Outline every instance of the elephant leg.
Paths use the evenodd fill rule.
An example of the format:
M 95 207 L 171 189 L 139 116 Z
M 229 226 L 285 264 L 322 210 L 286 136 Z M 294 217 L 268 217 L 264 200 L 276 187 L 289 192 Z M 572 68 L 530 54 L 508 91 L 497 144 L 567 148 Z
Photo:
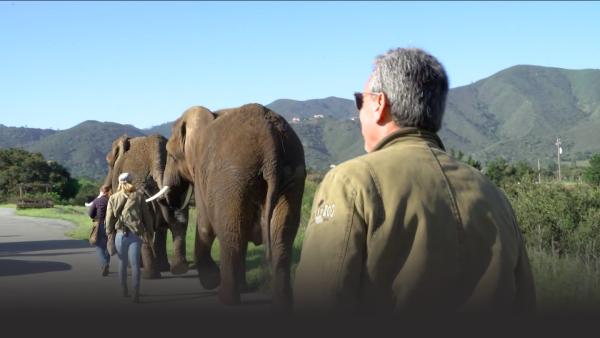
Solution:
M 247 193 L 243 193 L 238 196 L 227 196 L 222 198 L 228 201 L 228 208 L 220 209 L 216 216 L 220 221 L 219 227 L 215 227 L 220 244 L 220 254 L 221 284 L 219 288 L 219 298 L 222 303 L 229 305 L 240 304 L 240 295 L 242 284 L 245 283 L 245 260 L 247 245 L 247 231 L 252 228 L 255 221 L 254 217 L 252 217 L 255 213 L 254 206 L 248 201 Z
M 162 276 L 157 268 L 156 262 L 156 258 L 154 255 L 151 245 L 146 243 L 142 243 L 141 254 L 144 267 L 142 273 L 142 278 L 147 279 L 157 279 Z
M 220 245 L 221 283 L 218 295 L 221 302 L 227 305 L 235 305 L 240 303 L 240 289 L 241 283 L 242 259 L 241 244 L 242 240 L 239 232 L 233 229 L 239 229 L 238 225 L 230 228 L 227 224 L 223 229 L 232 229 L 229 231 L 219 235 Z
M 197 229 L 195 241 L 195 261 L 199 277 L 203 288 L 210 290 L 217 288 L 220 283 L 220 270 L 218 266 L 211 256 L 211 250 L 215 237 L 214 233 L 206 217 L 199 210 L 197 220 Z
M 250 292 L 249 287 L 247 283 L 246 274 L 246 261 L 247 253 L 248 241 L 243 241 L 241 249 L 241 257 L 240 282 L 240 291 L 241 293 Z
M 186 229 L 181 225 L 176 225 L 171 228 L 173 239 L 173 252 L 172 263 L 170 271 L 174 274 L 185 274 L 188 270 L 188 263 L 185 257 L 186 249 Z
M 284 193 L 279 199 L 274 210 L 271 224 L 272 236 L 272 262 L 271 260 L 273 275 L 272 285 L 273 293 L 273 305 L 277 311 L 290 312 L 292 307 L 292 294 L 290 270 L 293 251 L 293 244 L 298 228 L 300 222 L 302 197 L 304 185 L 304 181 L 296 181 L 287 187 Z
M 166 247 L 167 235 L 167 229 L 164 227 L 160 227 L 155 231 L 154 242 L 154 248 L 156 256 L 156 266 L 159 272 L 169 271 L 171 267 L 170 266 L 168 260 Z

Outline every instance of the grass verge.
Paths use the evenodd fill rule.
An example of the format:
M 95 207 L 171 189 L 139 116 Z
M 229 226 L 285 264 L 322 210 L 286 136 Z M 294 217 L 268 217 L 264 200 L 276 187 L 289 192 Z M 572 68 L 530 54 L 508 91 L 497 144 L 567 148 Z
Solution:
M 592 307 L 597 307 L 600 302 L 600 262 L 590 262 L 585 264 L 580 260 L 573 257 L 560 257 L 530 247 L 528 251 L 531 262 L 536 288 L 538 310 L 544 312 L 566 312 Z M 50 209 L 31 209 L 17 210 L 17 215 L 60 219 L 73 222 L 77 227 L 66 235 L 72 238 L 86 240 L 91 227 L 91 222 L 86 213 L 86 208 L 77 206 L 57 206 Z M 264 291 L 269 290 L 270 270 L 263 265 L 264 250 L 262 246 L 257 247 L 250 243 L 248 247 L 247 260 L 247 278 L 249 286 Z M 310 214 L 310 210 L 317 184 L 308 180 L 302 204 L 302 215 L 300 227 L 294 243 L 292 259 L 292 281 L 300 255 L 305 230 Z M 193 262 L 194 237 L 196 230 L 196 212 L 193 208 L 190 212 L 190 217 L 186 240 L 187 256 L 188 261 Z M 214 259 L 218 262 L 219 258 L 219 244 L 217 239 L 211 251 Z M 167 246 L 169 257 L 172 252 L 172 240 L 169 231 Z M 16 206 L 3 203 L 2 207 L 14 207 Z
M 65 235 L 75 239 L 87 240 L 92 224 L 91 220 L 87 214 L 87 208 L 83 206 L 56 205 L 54 208 L 40 209 L 17 209 L 16 214 L 22 216 L 59 219 L 71 222 L 75 225 L 74 229 Z M 248 243 L 246 263 L 246 274 L 248 286 L 253 289 L 258 289 L 264 291 L 268 291 L 270 284 L 270 269 L 265 266 L 264 257 L 264 250 L 263 246 L 256 246 L 252 243 Z M 292 277 L 300 257 L 301 248 L 304 237 L 304 231 L 310 215 L 310 210 L 317 183 L 307 180 L 302 204 L 301 219 L 300 227 L 294 243 L 292 257 Z M 196 229 L 196 210 L 191 207 L 186 240 L 186 257 L 189 262 L 194 262 L 193 252 Z M 215 261 L 219 262 L 220 248 L 218 240 L 215 240 L 211 252 L 212 256 Z M 168 231 L 167 244 L 167 252 L 170 260 L 171 259 L 173 250 L 171 233 Z M 5 204 L 4 207 L 10 207 L 15 208 L 15 205 Z
M 599 262 L 591 262 L 587 264 L 574 257 L 561 257 L 531 248 L 528 251 L 535 283 L 537 300 L 537 307 L 539 311 L 551 313 L 575 313 L 579 311 L 589 312 L 589 309 L 600 310 L 600 267 Z

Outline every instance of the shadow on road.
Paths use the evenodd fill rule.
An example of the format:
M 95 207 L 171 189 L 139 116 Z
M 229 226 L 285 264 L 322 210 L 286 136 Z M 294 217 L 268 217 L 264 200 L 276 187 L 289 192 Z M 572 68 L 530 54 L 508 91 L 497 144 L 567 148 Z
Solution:
M 205 298 L 214 297 L 218 294 L 213 291 L 207 291 L 203 292 L 192 293 L 156 294 L 147 294 L 141 293 L 140 296 L 143 303 L 171 303 L 175 302 L 188 301 L 196 299 L 200 299 Z M 152 300 L 147 299 L 152 297 Z
M 250 306 L 263 305 L 267 305 L 272 303 L 272 301 L 271 300 L 263 299 L 265 300 L 260 300 L 256 299 L 258 300 L 248 300 L 244 301 L 239 305 L 242 306 Z
M 16 254 L 23 252 L 54 250 L 75 249 L 90 248 L 89 243 L 83 240 L 68 240 L 50 240 L 36 241 L 16 242 L 0 243 L 0 254 L 10 252 Z
M 83 253 L 84 252 L 60 252 L 46 253 L 28 254 L 9 252 L 0 252 L 0 258 L 5 257 L 19 258 L 24 257 L 47 257 L 58 256 L 79 255 Z
M 183 275 L 178 275 L 162 276 L 161 279 L 199 279 L 198 275 L 196 274 L 185 274 Z
M 0 259 L 0 277 L 32 274 L 50 272 L 71 270 L 72 266 L 68 264 L 60 262 L 36 261 L 13 260 L 9 259 Z

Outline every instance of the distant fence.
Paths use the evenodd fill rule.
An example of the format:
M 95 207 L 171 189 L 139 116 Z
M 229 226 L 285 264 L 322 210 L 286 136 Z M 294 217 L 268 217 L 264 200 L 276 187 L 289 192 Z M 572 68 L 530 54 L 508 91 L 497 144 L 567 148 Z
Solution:
M 44 189 L 46 194 L 50 192 L 51 188 L 51 185 L 46 183 L 22 183 L 18 184 L 19 192 L 19 199 L 16 204 L 17 209 L 34 208 L 51 208 L 54 206 L 52 200 L 46 197 L 32 197 L 26 196 L 27 192 L 33 190 L 37 190 Z

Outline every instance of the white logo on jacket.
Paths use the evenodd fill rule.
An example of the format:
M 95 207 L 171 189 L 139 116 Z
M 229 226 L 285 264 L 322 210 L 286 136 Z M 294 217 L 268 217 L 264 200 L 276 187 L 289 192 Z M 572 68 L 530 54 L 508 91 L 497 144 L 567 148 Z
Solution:
M 321 223 L 330 219 L 334 217 L 335 211 L 335 204 L 322 204 L 324 205 L 318 207 L 315 213 L 315 223 L 317 224 L 321 224 Z

